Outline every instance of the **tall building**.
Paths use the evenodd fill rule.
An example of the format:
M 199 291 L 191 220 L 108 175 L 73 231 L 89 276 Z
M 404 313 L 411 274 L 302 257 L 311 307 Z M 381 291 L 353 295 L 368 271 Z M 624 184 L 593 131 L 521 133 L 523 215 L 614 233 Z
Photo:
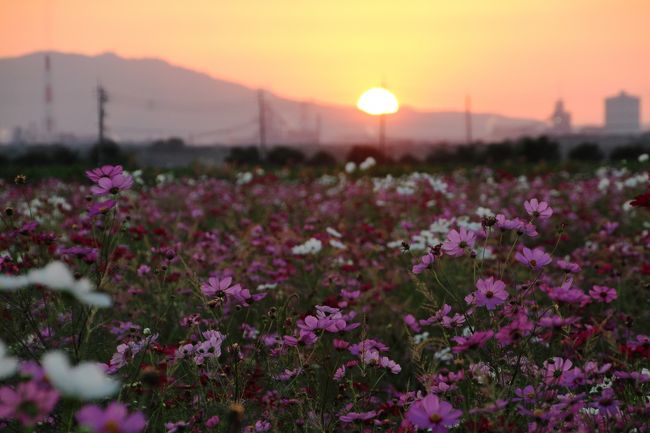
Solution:
M 605 132 L 613 134 L 632 134 L 640 132 L 640 98 L 630 95 L 623 91 L 617 95 L 605 99 Z
M 549 131 L 549 133 L 557 135 L 564 135 L 572 133 L 571 117 L 571 113 L 565 110 L 563 100 L 559 99 L 556 103 L 554 111 L 551 116 L 550 120 L 551 124 Z

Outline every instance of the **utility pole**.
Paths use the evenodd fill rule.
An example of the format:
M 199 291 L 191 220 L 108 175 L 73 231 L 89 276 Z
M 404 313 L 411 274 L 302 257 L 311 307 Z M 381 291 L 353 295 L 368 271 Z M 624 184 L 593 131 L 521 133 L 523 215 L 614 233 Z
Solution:
M 386 126 L 386 114 L 381 114 L 377 117 L 379 117 L 379 146 L 381 151 L 386 159 L 388 156 L 386 144 L 386 132 L 385 134 Z
M 45 68 L 45 86 L 44 93 L 45 115 L 45 120 L 44 124 L 46 133 L 46 140 L 49 141 L 53 139 L 54 126 L 53 111 L 53 95 L 52 88 L 51 65 L 50 56 L 48 52 L 45 56 L 44 70 Z
M 266 107 L 264 91 L 263 89 L 258 89 L 258 100 L 259 122 L 259 145 L 260 155 L 263 159 L 266 155 L 266 120 Z
M 105 142 L 105 125 L 106 109 L 106 105 L 108 101 L 108 94 L 102 86 L 98 84 L 97 88 L 98 120 L 98 125 L 99 129 L 98 134 L 98 142 L 101 147 Z
M 471 100 L 469 95 L 466 95 L 465 102 L 465 110 L 466 136 L 466 140 L 467 144 L 472 144 L 472 130 L 471 107 Z

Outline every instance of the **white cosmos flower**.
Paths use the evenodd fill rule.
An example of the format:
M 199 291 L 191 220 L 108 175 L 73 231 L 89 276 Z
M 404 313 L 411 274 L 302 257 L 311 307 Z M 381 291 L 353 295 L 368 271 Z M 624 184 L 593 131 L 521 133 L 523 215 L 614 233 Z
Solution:
M 327 227 L 326 230 L 328 234 L 337 238 L 341 238 L 342 237 L 341 233 L 334 229 L 335 228 Z
M 293 246 L 292 250 L 293 255 L 302 255 L 315 254 L 321 251 L 322 247 L 322 242 L 315 238 L 311 238 L 302 245 Z
M 364 161 L 360 163 L 359 168 L 364 171 L 376 165 L 376 161 L 373 157 L 369 156 L 371 157 L 367 157 Z
M 41 362 L 47 377 L 51 384 L 63 395 L 76 398 L 83 401 L 101 399 L 113 396 L 119 389 L 120 383 L 107 375 L 104 370 L 99 364 L 90 362 L 83 362 L 73 367 L 64 353 L 60 351 L 51 351 L 44 355 Z
M 7 348 L 4 342 L 0 339 L 0 380 L 5 379 L 14 375 L 17 370 L 18 364 L 18 359 L 14 357 L 8 356 L 7 352 Z
M 62 262 L 55 261 L 50 263 L 43 268 L 30 270 L 27 275 L 19 276 L 0 276 L 0 290 L 6 290 L 10 291 L 25 287 L 33 284 L 37 284 L 45 286 L 53 290 L 61 291 L 69 293 L 81 302 L 87 305 L 103 308 L 111 306 L 111 299 L 107 294 L 95 292 L 93 284 L 86 277 L 76 281 L 73 275 L 69 268 Z
M 347 162 L 345 166 L 345 171 L 350 174 L 354 172 L 356 169 L 356 164 L 353 162 Z

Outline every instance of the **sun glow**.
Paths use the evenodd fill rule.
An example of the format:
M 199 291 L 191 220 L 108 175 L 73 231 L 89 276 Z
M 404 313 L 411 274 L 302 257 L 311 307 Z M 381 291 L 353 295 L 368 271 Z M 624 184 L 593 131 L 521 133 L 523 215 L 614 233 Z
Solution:
M 386 89 L 381 87 L 376 87 L 368 90 L 360 96 L 357 102 L 357 108 L 366 113 L 372 115 L 380 115 L 396 113 L 399 108 L 399 103 L 395 95 Z

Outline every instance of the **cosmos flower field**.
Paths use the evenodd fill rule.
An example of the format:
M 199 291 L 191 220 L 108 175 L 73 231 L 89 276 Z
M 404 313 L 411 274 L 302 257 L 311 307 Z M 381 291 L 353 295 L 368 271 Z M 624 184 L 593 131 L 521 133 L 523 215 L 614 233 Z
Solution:
M 156 432 L 439 432 L 642 432 L 650 430 L 650 217 L 647 168 L 636 164 L 570 173 L 559 170 L 521 176 L 483 166 L 444 173 L 413 173 L 385 176 L 368 161 L 361 165 L 291 177 L 284 171 L 250 170 L 227 176 L 149 177 L 111 165 L 90 169 L 80 181 L 5 179 L 0 185 L 3 210 L 0 240 L 0 431 L 123 433 Z

